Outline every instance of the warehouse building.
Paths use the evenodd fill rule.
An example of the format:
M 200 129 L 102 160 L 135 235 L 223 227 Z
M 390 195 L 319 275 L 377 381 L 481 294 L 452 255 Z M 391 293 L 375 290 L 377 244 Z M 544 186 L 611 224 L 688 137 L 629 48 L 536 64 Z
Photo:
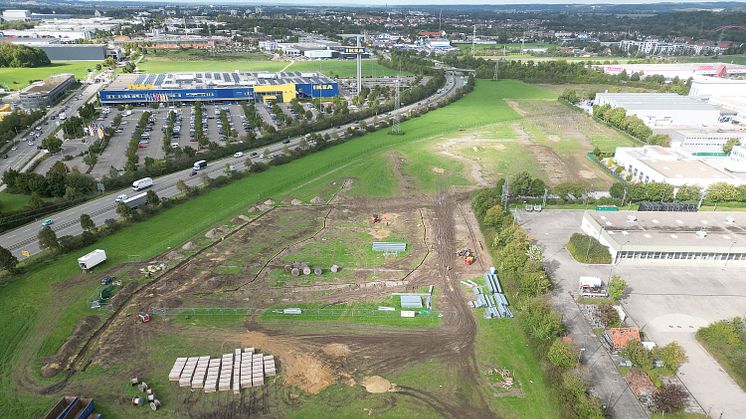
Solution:
M 20 91 L 19 96 L 20 105 L 27 109 L 34 109 L 46 107 L 51 105 L 68 89 L 75 84 L 75 78 L 73 74 L 65 73 L 67 74 L 59 74 L 51 76 L 43 81 L 33 83 Z
M 671 139 L 671 147 L 681 149 L 694 154 L 701 154 L 705 153 L 712 154 L 723 152 L 723 147 L 729 140 L 734 139 L 740 140 L 742 144 L 746 144 L 746 130 L 727 130 L 712 128 L 708 129 L 704 128 L 702 129 L 688 129 L 656 130 L 655 133 L 668 135 Z
M 653 212 L 630 211 L 606 212 L 586 211 L 583 216 L 581 227 L 582 231 L 609 248 L 614 263 L 624 261 L 628 263 L 686 264 L 697 265 L 706 264 L 724 266 L 732 264 L 746 265 L 746 217 L 745 213 L 707 212 Z
M 220 101 L 238 101 L 289 102 L 295 98 L 330 98 L 339 95 L 339 87 L 336 81 L 317 73 L 293 72 L 274 73 L 240 72 L 230 72 L 168 73 L 158 74 L 121 74 L 108 86 L 99 92 L 100 101 L 105 104 L 171 102 Z
M 4 42 L 38 48 L 42 49 L 51 61 L 102 61 L 109 57 L 119 60 L 123 55 L 122 49 L 118 47 L 111 47 L 105 44 L 70 44 L 62 43 L 59 39 L 51 38 L 0 38 L 0 42 Z
M 696 185 L 705 189 L 715 183 L 725 183 L 735 185 L 741 185 L 746 184 L 746 178 L 743 174 L 744 163 L 735 159 L 722 157 L 714 158 L 695 156 L 683 150 L 675 148 L 667 148 L 659 146 L 646 145 L 642 147 L 620 147 L 616 149 L 614 156 L 615 163 L 624 168 L 623 176 L 632 175 L 632 181 L 645 183 L 654 182 L 670 184 L 675 186 Z
M 693 80 L 688 96 L 730 97 L 746 97 L 746 80 L 740 79 L 733 79 L 718 77 L 700 77 Z M 746 66 L 741 76 L 746 75 Z
M 683 96 L 672 93 L 598 93 L 595 98 L 594 105 L 609 105 L 613 108 L 622 108 L 626 110 L 627 115 L 634 115 L 638 117 L 649 127 L 684 126 L 688 127 L 716 125 L 720 122 L 721 110 L 702 99 L 689 96 Z

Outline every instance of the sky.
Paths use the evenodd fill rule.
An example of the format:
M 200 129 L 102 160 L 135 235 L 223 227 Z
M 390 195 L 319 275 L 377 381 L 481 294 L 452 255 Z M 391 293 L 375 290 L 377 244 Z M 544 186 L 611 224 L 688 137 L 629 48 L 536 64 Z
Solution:
M 650 0 L 604 0 L 600 1 L 594 0 L 364 0 L 360 1 L 348 0 L 277 0 L 261 1 L 239 0 L 151 0 L 150 1 L 185 3 L 208 3 L 220 5 L 233 4 L 270 5 L 283 4 L 320 5 L 338 4 L 343 5 L 361 6 L 372 5 L 388 5 L 392 6 L 403 5 L 453 5 L 466 4 L 470 5 L 479 4 L 507 5 L 514 4 L 636 4 L 669 3 L 674 3 L 678 4 L 715 2 L 724 0 L 680 0 L 676 1 Z M 126 1 L 141 2 L 149 0 L 123 0 Z M 742 1 L 746 6 L 746 0 Z

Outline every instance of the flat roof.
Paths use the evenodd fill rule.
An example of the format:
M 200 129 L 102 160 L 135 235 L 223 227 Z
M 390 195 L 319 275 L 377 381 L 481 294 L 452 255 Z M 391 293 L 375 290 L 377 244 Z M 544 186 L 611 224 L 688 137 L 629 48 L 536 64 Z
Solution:
M 67 73 L 62 74 L 53 75 L 42 81 L 36 82 L 25 88 L 21 92 L 21 94 L 27 94 L 48 93 L 52 91 L 70 78 L 75 76 L 73 74 Z
M 690 157 L 670 148 L 659 147 L 655 146 L 646 146 L 644 147 L 621 147 L 617 149 L 617 153 L 621 151 L 638 160 L 657 172 L 669 178 L 676 179 L 720 179 L 724 181 L 738 179 L 740 178 L 706 163 L 704 158 L 698 157 Z
M 615 102 L 616 106 L 624 108 L 628 110 L 632 109 L 647 110 L 657 109 L 674 110 L 692 110 L 699 111 L 703 110 L 714 111 L 719 111 L 716 107 L 705 102 L 702 99 L 670 93 L 598 93 L 596 96 L 597 100 L 600 98 Z
M 746 213 L 740 212 L 672 212 L 620 211 L 610 212 L 586 211 L 584 217 L 591 219 L 607 233 L 606 237 L 616 243 L 615 250 L 676 250 L 695 249 L 711 251 L 733 251 L 746 252 Z M 703 231 L 708 233 L 701 238 L 697 233 Z
M 276 85 L 289 83 L 308 84 L 336 83 L 334 80 L 318 73 L 308 72 L 280 72 L 276 73 L 266 72 L 235 72 L 207 72 L 144 74 L 121 74 L 107 87 L 102 90 L 140 90 L 132 86 L 148 85 L 155 89 L 221 88 L 242 87 L 250 87 L 256 85 Z

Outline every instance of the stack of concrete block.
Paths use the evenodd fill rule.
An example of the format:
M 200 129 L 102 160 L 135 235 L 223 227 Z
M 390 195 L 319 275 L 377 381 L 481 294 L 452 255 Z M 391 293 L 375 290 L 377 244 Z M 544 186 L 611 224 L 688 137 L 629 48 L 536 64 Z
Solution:
M 208 355 L 199 357 L 192 381 L 191 385 L 193 389 L 200 389 L 204 388 L 205 379 L 210 358 Z
M 218 391 L 226 391 L 230 390 L 231 386 L 231 382 L 233 369 L 233 354 L 223 354 L 221 361 L 221 369 L 219 381 L 218 386 Z
M 252 359 L 253 353 L 245 351 L 241 355 L 241 366 L 240 387 L 241 389 L 253 386 L 252 385 Z
M 217 392 L 217 384 L 220 372 L 220 367 L 221 359 L 217 358 L 209 360 L 207 375 L 204 386 L 204 391 L 208 393 Z
M 232 387 L 234 394 L 240 393 L 240 386 L 241 368 L 242 352 L 240 348 L 236 348 L 234 352 L 233 377 L 233 382 Z
M 274 355 L 265 355 L 264 358 L 264 374 L 267 376 L 275 376 L 276 374 Z
M 257 387 L 255 386 L 260 386 L 264 384 L 263 356 L 263 354 L 259 353 L 253 356 L 252 361 L 252 386 Z
M 183 370 L 180 376 L 179 381 L 179 387 L 186 387 L 190 386 L 193 375 L 197 365 L 198 357 L 188 357 Z
M 178 382 L 187 360 L 187 357 L 180 357 L 176 359 L 176 360 L 169 374 L 169 381 Z

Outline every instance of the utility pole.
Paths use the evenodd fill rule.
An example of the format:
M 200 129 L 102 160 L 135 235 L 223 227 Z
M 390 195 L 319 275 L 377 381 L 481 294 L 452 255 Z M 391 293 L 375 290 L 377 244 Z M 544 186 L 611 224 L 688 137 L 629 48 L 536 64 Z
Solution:
M 400 97 L 400 83 L 398 75 L 397 76 L 395 87 L 395 97 L 394 120 L 392 126 L 391 133 L 394 135 L 401 135 L 402 133 L 400 123 L 400 104 L 401 106 Z
M 509 186 L 507 178 L 504 183 L 502 188 L 501 199 L 501 205 L 502 205 L 505 212 L 509 212 L 509 207 L 508 209 L 509 201 Z
M 362 91 L 362 54 L 360 53 L 361 41 L 361 35 L 357 35 L 356 37 L 357 43 L 356 45 L 357 47 L 357 96 L 360 96 Z
M 473 28 L 472 47 L 472 52 L 473 56 L 475 54 L 476 44 L 476 26 L 475 24 Z

